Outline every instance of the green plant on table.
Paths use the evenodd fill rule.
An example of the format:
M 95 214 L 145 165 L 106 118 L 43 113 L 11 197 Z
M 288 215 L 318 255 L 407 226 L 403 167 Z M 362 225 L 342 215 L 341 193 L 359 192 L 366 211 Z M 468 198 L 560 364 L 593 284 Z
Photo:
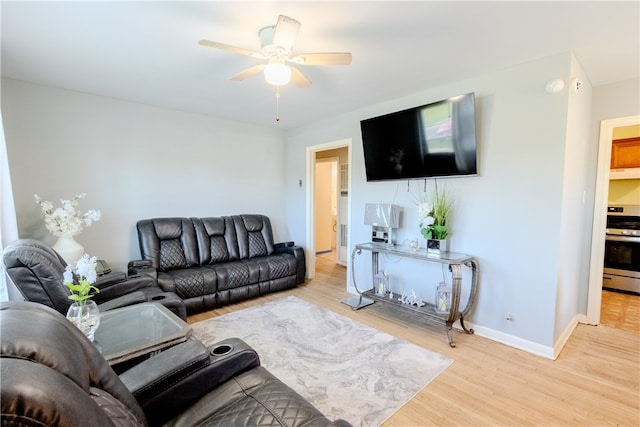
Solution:
M 426 239 L 445 239 L 449 233 L 449 219 L 452 209 L 453 202 L 449 200 L 448 193 L 444 190 L 439 191 L 436 183 L 434 192 L 430 201 L 424 201 L 418 204 L 419 226 L 422 236 Z
M 94 296 L 91 292 L 100 293 L 99 289 L 92 285 L 97 280 L 96 265 L 97 260 L 95 256 L 90 258 L 88 254 L 85 254 L 77 261 L 75 270 L 72 269 L 71 265 L 67 265 L 63 275 L 64 279 L 64 284 L 72 293 L 67 297 L 79 305 L 84 305 L 85 301 Z

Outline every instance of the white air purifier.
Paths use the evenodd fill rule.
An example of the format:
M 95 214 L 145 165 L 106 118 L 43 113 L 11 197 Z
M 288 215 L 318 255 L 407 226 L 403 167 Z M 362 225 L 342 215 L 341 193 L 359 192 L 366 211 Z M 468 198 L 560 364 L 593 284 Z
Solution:
M 396 205 L 388 204 L 382 204 L 366 203 L 365 208 L 364 224 L 372 226 L 372 235 L 371 239 L 372 243 L 390 246 L 395 245 L 395 235 L 394 230 L 399 227 L 400 207 Z

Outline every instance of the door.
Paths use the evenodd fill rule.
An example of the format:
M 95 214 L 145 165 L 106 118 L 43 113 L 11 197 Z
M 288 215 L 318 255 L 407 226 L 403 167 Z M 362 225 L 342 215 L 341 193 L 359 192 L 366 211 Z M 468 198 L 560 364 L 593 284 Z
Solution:
M 336 242 L 337 216 L 337 197 L 338 163 L 339 159 L 335 157 L 329 158 L 316 159 L 315 177 L 314 203 L 315 209 L 315 254 L 333 253 L 335 256 Z

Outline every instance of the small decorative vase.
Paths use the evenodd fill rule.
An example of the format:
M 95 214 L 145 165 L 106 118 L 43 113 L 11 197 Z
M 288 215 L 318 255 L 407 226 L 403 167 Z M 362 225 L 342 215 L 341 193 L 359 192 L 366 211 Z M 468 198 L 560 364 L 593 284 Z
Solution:
M 448 251 L 448 243 L 446 239 L 427 239 L 427 254 L 430 255 L 439 256 L 443 253 Z
M 95 333 L 99 325 L 100 321 L 99 309 L 95 301 L 90 300 L 86 300 L 80 303 L 74 302 L 69 308 L 66 317 L 72 323 L 85 334 L 84 335 L 91 341 L 93 341 Z
M 81 258 L 84 253 L 84 247 L 74 240 L 73 236 L 60 236 L 56 242 L 52 247 L 65 261 L 68 264 L 74 267 L 77 261 Z

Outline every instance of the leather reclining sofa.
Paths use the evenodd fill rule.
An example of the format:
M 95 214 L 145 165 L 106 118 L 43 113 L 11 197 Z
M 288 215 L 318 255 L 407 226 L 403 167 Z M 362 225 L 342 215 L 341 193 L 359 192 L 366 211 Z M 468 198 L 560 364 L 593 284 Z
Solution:
M 304 249 L 291 242 L 275 243 L 269 217 L 262 215 L 244 215 L 198 218 L 177 217 L 145 219 L 137 222 L 137 229 L 141 259 L 129 262 L 129 270 L 153 275 L 163 290 L 177 294 L 184 302 L 188 315 L 261 295 L 291 288 L 304 282 L 306 271 Z
M 2 254 L 4 267 L 10 280 L 25 300 L 39 303 L 52 308 L 65 315 L 73 301 L 69 300 L 70 290 L 63 284 L 63 275 L 67 265 L 63 258 L 52 248 L 45 243 L 34 239 L 18 239 L 8 244 Z M 95 294 L 92 299 L 98 304 L 100 310 L 104 311 L 144 302 L 154 302 L 162 304 L 182 319 L 187 320 L 187 314 L 183 301 L 173 293 L 163 291 L 152 277 L 137 274 L 127 275 L 123 272 L 112 272 L 99 276 L 93 285 L 99 289 L 99 293 Z
M 114 371 L 92 343 L 60 313 L 46 306 L 31 302 L 0 302 L 0 359 L 1 377 L 0 416 L 3 426 L 90 426 L 94 427 L 113 426 L 221 426 L 350 427 L 344 420 L 331 421 L 309 402 L 260 365 L 258 354 L 242 340 L 231 338 L 209 347 L 196 340 L 190 340 L 172 347 L 118 375 Z

